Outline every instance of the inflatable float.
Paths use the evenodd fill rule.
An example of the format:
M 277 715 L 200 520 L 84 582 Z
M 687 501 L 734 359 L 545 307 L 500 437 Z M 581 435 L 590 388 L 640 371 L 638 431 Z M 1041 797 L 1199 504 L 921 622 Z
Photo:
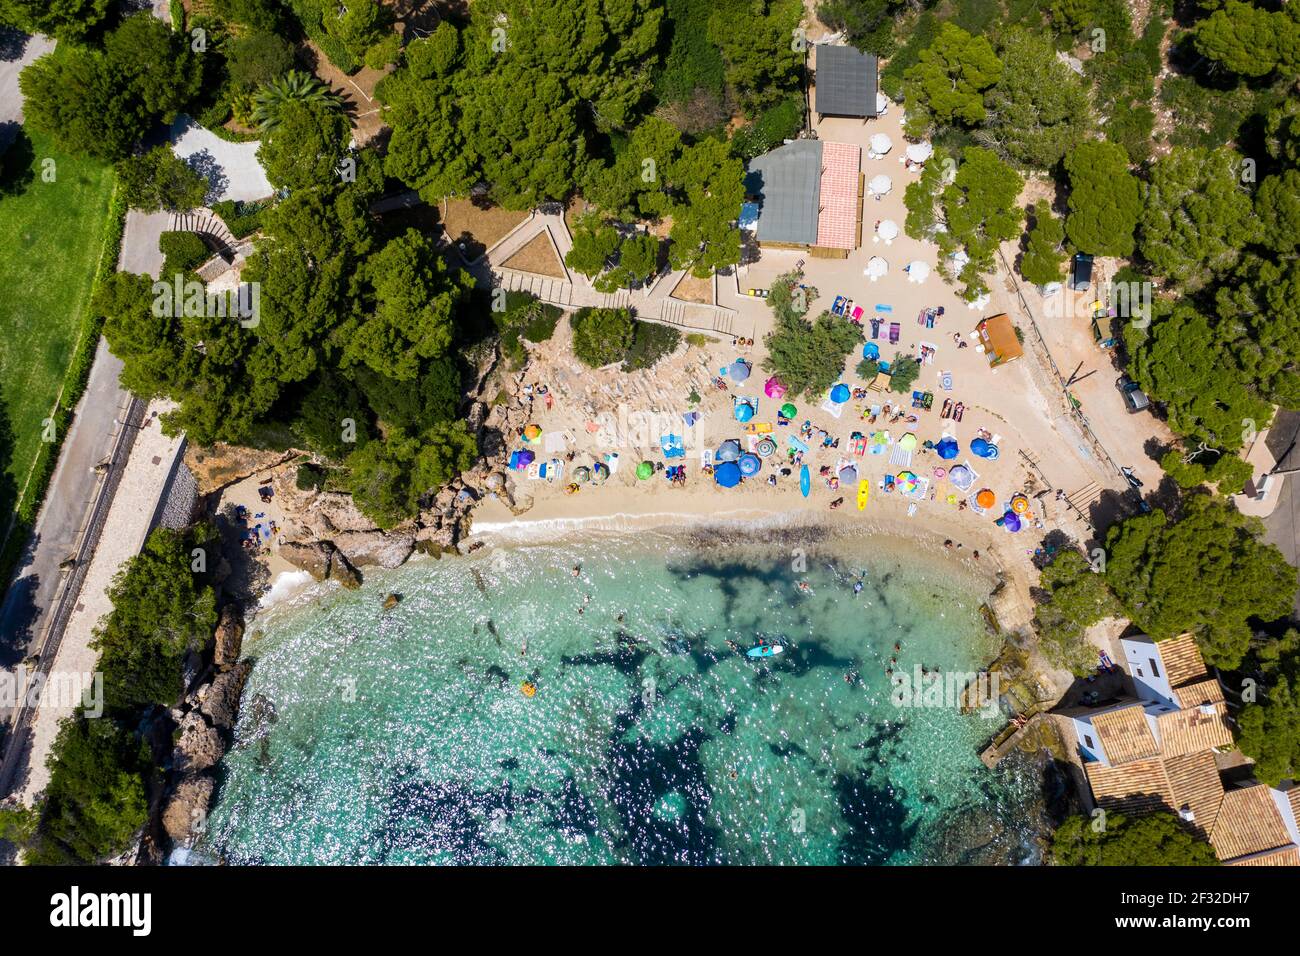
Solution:
M 783 652 L 783 646 L 767 644 L 753 647 L 746 652 L 747 656 L 753 658 L 765 658 L 777 656 Z

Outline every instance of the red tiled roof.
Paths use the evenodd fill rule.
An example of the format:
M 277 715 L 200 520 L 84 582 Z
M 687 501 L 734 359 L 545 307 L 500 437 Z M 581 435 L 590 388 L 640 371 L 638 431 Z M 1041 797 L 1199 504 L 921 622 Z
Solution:
M 860 206 L 859 189 L 860 147 L 850 144 L 823 142 L 822 147 L 822 170 L 820 179 L 819 208 L 816 246 L 828 248 L 855 249 Z

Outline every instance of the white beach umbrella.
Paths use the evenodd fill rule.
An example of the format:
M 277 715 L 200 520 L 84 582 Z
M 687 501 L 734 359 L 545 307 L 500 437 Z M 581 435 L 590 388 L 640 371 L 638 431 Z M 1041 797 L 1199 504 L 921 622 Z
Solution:
M 882 92 L 878 91 L 876 100 L 877 116 L 883 116 L 887 114 L 890 101 L 888 97 Z
M 873 282 L 884 276 L 888 273 L 888 264 L 886 260 L 878 256 L 873 256 L 869 261 L 863 273 Z
M 959 249 L 949 256 L 949 260 L 952 265 L 953 270 L 959 272 L 969 261 L 969 255 L 963 250 Z
M 871 137 L 870 144 L 870 150 L 873 155 L 882 156 L 888 153 L 892 148 L 892 140 L 887 134 L 881 133 L 876 133 Z
M 905 269 L 908 275 L 908 281 L 914 283 L 921 283 L 927 278 L 932 268 L 925 262 L 921 260 L 914 260 Z
M 929 159 L 933 152 L 933 147 L 931 143 L 927 141 L 914 144 L 909 144 L 906 150 L 906 158 L 911 160 L 916 163 L 922 163 Z
M 868 191 L 876 195 L 884 195 L 889 193 L 892 188 L 892 181 L 889 176 L 882 174 L 878 174 L 869 181 L 867 187 Z
M 991 298 L 990 294 L 986 293 L 966 304 L 968 308 L 974 311 L 981 311 L 987 306 Z
M 891 243 L 898 236 L 900 231 L 897 223 L 890 219 L 880 220 L 876 227 L 876 231 L 878 239 L 883 239 L 887 245 Z

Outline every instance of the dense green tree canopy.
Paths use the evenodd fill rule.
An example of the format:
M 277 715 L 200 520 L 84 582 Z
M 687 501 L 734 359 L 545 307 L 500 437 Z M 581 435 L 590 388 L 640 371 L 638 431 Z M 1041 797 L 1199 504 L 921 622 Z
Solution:
M 1171 812 L 1157 812 L 1146 816 L 1130 818 L 1118 813 L 1107 814 L 1103 828 L 1094 826 L 1094 820 L 1078 815 L 1067 818 L 1053 834 L 1052 859 L 1058 866 L 1212 866 L 1218 863 L 1210 844 L 1196 835 Z
M 1243 753 L 1255 760 L 1254 775 L 1266 784 L 1276 787 L 1284 780 L 1300 778 L 1300 632 L 1290 629 L 1282 639 L 1264 643 L 1255 653 L 1255 664 L 1262 680 L 1256 690 L 1256 699 L 1244 706 L 1238 718 L 1238 744 Z
M 158 146 L 140 155 L 131 157 L 118 163 L 116 168 L 119 182 L 128 206 L 146 212 L 184 212 L 204 205 L 209 186 L 208 181 L 175 155 L 169 146 Z
M 1141 207 L 1138 180 L 1128 171 L 1128 156 L 1121 146 L 1107 142 L 1088 142 L 1079 145 L 1065 155 L 1064 163 L 1069 179 L 1069 212 L 1065 226 L 1069 239 L 1081 252 L 1103 256 L 1129 256 L 1135 249 L 1134 235 Z
M 1003 158 L 1023 166 L 1049 170 L 1059 162 L 1070 147 L 1081 140 L 1091 120 L 1088 96 L 1080 78 L 1057 59 L 1050 38 L 1016 27 L 1003 37 L 999 55 L 1004 65 L 1000 79 L 986 96 L 987 117 L 981 130 L 976 133 L 977 141 L 994 149 Z
M 721 49 L 726 66 L 726 79 L 742 104 L 751 112 L 780 101 L 786 93 L 799 86 L 807 41 L 797 34 L 804 11 L 802 0 L 716 0 L 709 21 L 707 37 Z
M 1251 640 L 1250 618 L 1271 621 L 1288 614 L 1296 591 L 1296 573 L 1276 547 L 1263 541 L 1260 520 L 1242 515 L 1222 499 L 1202 493 L 1185 496 L 1183 517 L 1173 522 L 1161 510 L 1133 517 L 1109 529 L 1105 578 L 1135 624 L 1158 640 L 1192 631 L 1208 665 L 1233 668 L 1241 663 Z
M 66 150 L 117 160 L 127 156 L 135 144 L 160 121 L 167 122 L 199 92 L 202 74 L 201 64 L 185 42 L 151 14 L 129 16 L 105 38 L 103 49 L 65 44 L 25 68 L 20 77 L 27 123 L 52 137 Z
M 1227 70 L 1249 77 L 1263 77 L 1277 70 L 1293 76 L 1300 71 L 1300 23 L 1292 7 L 1285 6 L 1279 11 L 1273 11 L 1238 0 L 1228 0 L 1223 7 L 1198 23 L 1194 32 L 1194 44 L 1200 54 L 1219 63 Z
M 1032 208 L 1033 225 L 1028 234 L 1027 245 L 1020 264 L 1020 271 L 1026 281 L 1042 286 L 1062 278 L 1062 267 L 1065 257 L 1063 246 L 1065 235 L 1064 227 L 1060 219 L 1053 214 L 1049 203 L 1041 201 Z
M 1157 273 L 1194 290 L 1234 265 L 1245 246 L 1261 238 L 1260 224 L 1253 210 L 1251 196 L 1235 174 L 1241 158 L 1227 149 L 1176 148 L 1153 163 L 1142 186 L 1142 210 L 1138 225 L 1138 250 Z
M 818 397 L 842 378 L 848 354 L 864 340 L 861 328 L 848 320 L 824 312 L 812 322 L 806 317 L 807 303 L 816 298 L 816 291 L 799 287 L 799 276 L 790 272 L 773 281 L 768 301 L 775 315 L 775 328 L 764 340 L 768 355 L 763 364 L 764 369 L 775 376 L 794 394 Z
M 399 428 L 392 429 L 382 441 L 371 441 L 348 457 L 348 485 L 357 507 L 381 528 L 391 528 L 416 515 L 424 495 L 473 465 L 477 452 L 477 443 L 462 421 L 436 424 L 419 433 L 410 434 Z
M 112 0 L 0 0 L 0 24 L 14 27 L 26 33 L 50 35 L 62 40 L 83 40 L 104 21 L 114 5 Z
M 1123 335 L 1130 356 L 1129 373 L 1151 397 L 1166 404 L 1171 427 L 1179 434 L 1233 451 L 1241 446 L 1243 430 L 1252 422 L 1258 430 L 1272 415 L 1267 403 L 1258 396 L 1246 372 L 1224 350 L 1224 333 L 1212 317 L 1186 300 L 1175 305 L 1157 301 L 1149 329 L 1132 322 L 1125 324 Z
M 99 653 L 106 703 L 110 709 L 134 711 L 156 704 L 172 707 L 184 692 L 181 661 L 185 652 L 199 649 L 210 639 L 217 622 L 214 593 L 206 574 L 209 563 L 218 560 L 215 553 L 208 555 L 195 534 L 182 534 L 167 528 L 158 528 L 149 535 L 141 552 L 127 562 L 115 577 L 108 594 L 114 608 L 96 629 L 92 645 Z
M 574 314 L 570 320 L 573 333 L 573 353 L 589 367 L 603 367 L 624 358 L 633 339 L 634 327 L 630 313 L 625 309 L 585 308 Z
M 1035 611 L 1035 619 L 1044 656 L 1054 665 L 1068 669 L 1077 676 L 1086 676 L 1094 672 L 1097 664 L 1097 649 L 1085 639 L 1087 628 L 1107 617 L 1118 616 L 1121 612 L 1119 603 L 1111 593 L 1103 576 L 1094 571 L 1089 561 L 1077 550 L 1070 548 L 1058 552 L 1042 573 L 1039 586 L 1045 593 Z
M 946 124 L 972 126 L 984 122 L 986 115 L 984 93 L 1002 77 L 1003 66 L 986 37 L 971 35 L 951 22 L 944 22 L 932 46 L 920 53 L 917 63 L 906 71 L 904 93 L 908 109 L 907 130 L 910 135 L 922 135 L 936 124 Z

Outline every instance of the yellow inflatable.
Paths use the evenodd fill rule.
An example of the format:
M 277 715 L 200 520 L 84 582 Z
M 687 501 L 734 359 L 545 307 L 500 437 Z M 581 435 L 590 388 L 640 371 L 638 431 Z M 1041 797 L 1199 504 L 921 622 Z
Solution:
M 520 689 L 523 695 L 527 698 L 533 698 L 536 692 L 536 686 L 528 681 L 522 683 Z

